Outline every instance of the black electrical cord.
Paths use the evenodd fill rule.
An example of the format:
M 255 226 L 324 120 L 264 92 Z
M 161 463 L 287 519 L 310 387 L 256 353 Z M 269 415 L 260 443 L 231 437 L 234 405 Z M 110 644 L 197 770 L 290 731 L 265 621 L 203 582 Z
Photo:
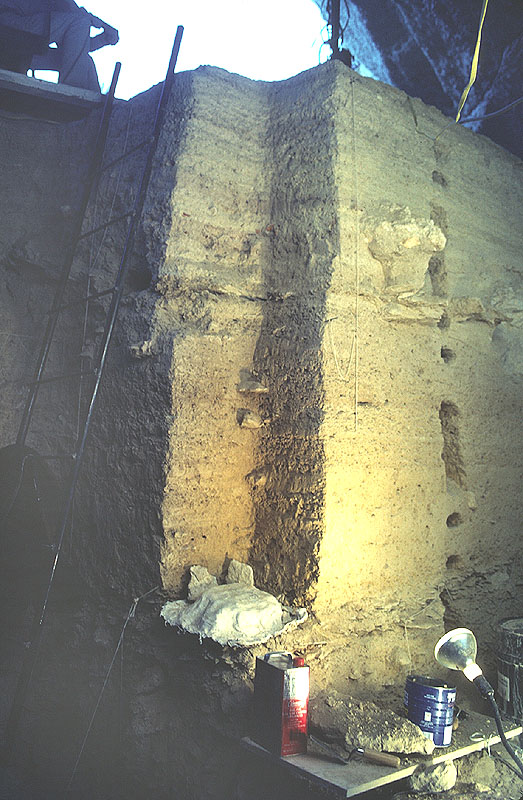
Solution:
M 491 754 L 498 763 L 503 764 L 505 768 L 506 768 L 512 772 L 519 778 L 521 777 L 519 771 L 512 763 L 508 761 L 498 753 L 492 751 Z
M 503 729 L 501 717 L 497 703 L 494 697 L 494 690 L 490 684 L 483 675 L 478 675 L 473 681 L 483 697 L 490 703 L 493 712 L 496 725 L 501 740 L 505 748 L 518 767 L 520 777 L 523 779 L 523 763 L 517 755 L 507 739 Z
M 346 8 L 347 19 L 345 24 L 342 28 L 340 23 L 341 31 L 341 42 L 343 43 L 344 39 L 344 35 L 349 25 L 350 17 L 350 11 L 348 3 L 348 0 L 344 0 L 345 10 Z
M 472 116 L 460 119 L 460 124 L 483 121 L 483 120 L 497 116 L 507 111 L 516 106 L 523 101 L 523 96 L 522 96 L 496 111 L 488 113 L 484 115 L 477 117 Z
M 496 724 L 501 740 L 505 748 L 512 758 L 518 767 L 520 777 L 523 779 L 523 762 L 519 758 L 510 744 L 507 739 L 502 726 L 502 721 L 497 703 L 493 696 L 489 696 L 489 701 L 493 711 Z

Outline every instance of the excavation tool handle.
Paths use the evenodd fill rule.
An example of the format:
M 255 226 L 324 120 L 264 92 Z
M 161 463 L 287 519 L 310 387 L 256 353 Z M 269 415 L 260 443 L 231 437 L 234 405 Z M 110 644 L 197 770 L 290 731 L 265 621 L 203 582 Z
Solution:
M 364 759 L 370 762 L 396 768 L 400 767 L 401 761 L 399 757 L 388 753 L 376 751 L 368 748 L 355 748 L 351 754 L 356 753 L 360 754 Z
M 348 758 L 344 758 L 330 745 L 310 734 L 309 735 L 310 740 L 329 753 L 332 759 L 338 763 L 344 764 L 348 764 L 353 755 L 358 754 L 370 762 L 396 768 L 400 767 L 401 761 L 399 757 L 388 753 L 376 751 L 371 749 L 356 747 L 351 750 Z

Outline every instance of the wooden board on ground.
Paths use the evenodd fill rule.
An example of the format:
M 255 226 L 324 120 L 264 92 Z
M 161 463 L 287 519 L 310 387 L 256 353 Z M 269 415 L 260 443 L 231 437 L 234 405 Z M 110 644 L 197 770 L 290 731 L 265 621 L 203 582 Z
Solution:
M 306 754 L 281 758 L 270 753 L 249 738 L 244 738 L 241 743 L 250 751 L 281 765 L 301 776 L 328 789 L 332 798 L 350 798 L 411 776 L 420 765 L 424 766 L 461 758 L 473 752 L 488 748 L 500 743 L 500 738 L 493 719 L 477 713 L 468 712 L 465 720 L 461 721 L 458 729 L 453 734 L 452 742 L 449 747 L 436 749 L 432 756 L 406 757 L 402 759 L 402 765 L 396 769 L 373 764 L 362 760 L 356 756 L 346 765 L 334 763 L 328 756 L 310 752 Z M 504 728 L 507 739 L 515 737 L 523 733 L 523 727 L 504 720 Z

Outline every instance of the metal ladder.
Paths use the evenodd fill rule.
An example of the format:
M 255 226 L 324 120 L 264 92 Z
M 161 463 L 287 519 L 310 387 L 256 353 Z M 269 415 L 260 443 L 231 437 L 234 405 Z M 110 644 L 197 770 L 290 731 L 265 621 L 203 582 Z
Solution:
M 91 422 L 118 313 L 129 263 L 148 188 L 154 158 L 174 78 L 174 73 L 184 27 L 178 26 L 165 79 L 157 105 L 152 134 L 119 157 L 107 163 L 103 162 L 116 85 L 121 67 L 120 63 L 116 64 L 110 87 L 105 100 L 103 112 L 83 193 L 70 238 L 70 244 L 65 255 L 57 288 L 50 312 L 34 375 L 25 405 L 15 445 L 23 450 L 31 425 L 41 386 L 47 383 L 69 379 L 76 376 L 81 379 L 90 377 L 92 382 L 86 404 L 87 410 L 77 441 L 76 451 L 72 456 L 73 466 L 60 511 L 53 563 L 40 613 L 35 615 L 30 638 L 20 671 L 5 731 L 6 755 L 10 752 L 14 743 L 28 688 L 32 678 L 41 640 L 50 594 L 68 526 Z M 48 377 L 46 373 L 49 355 L 59 316 L 63 311 L 106 296 L 111 298 L 94 363 L 91 368 Z M 81 241 L 122 220 L 129 219 L 122 253 L 114 284 L 108 289 L 90 294 L 76 301 L 64 302 L 65 295 L 78 245 Z M 93 192 L 103 172 L 147 145 L 148 149 L 133 209 L 83 233 L 84 220 Z

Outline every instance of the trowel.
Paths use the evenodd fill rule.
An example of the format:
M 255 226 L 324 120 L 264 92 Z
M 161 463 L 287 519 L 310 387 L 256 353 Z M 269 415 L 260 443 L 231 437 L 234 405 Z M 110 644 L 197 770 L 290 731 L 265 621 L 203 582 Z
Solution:
M 386 766 L 397 768 L 401 765 L 401 761 L 398 756 L 383 752 L 376 751 L 368 748 L 354 747 L 350 752 L 347 758 L 342 757 L 331 746 L 319 739 L 309 734 L 309 739 L 327 752 L 336 763 L 347 765 L 354 755 L 358 755 L 369 762 Z

